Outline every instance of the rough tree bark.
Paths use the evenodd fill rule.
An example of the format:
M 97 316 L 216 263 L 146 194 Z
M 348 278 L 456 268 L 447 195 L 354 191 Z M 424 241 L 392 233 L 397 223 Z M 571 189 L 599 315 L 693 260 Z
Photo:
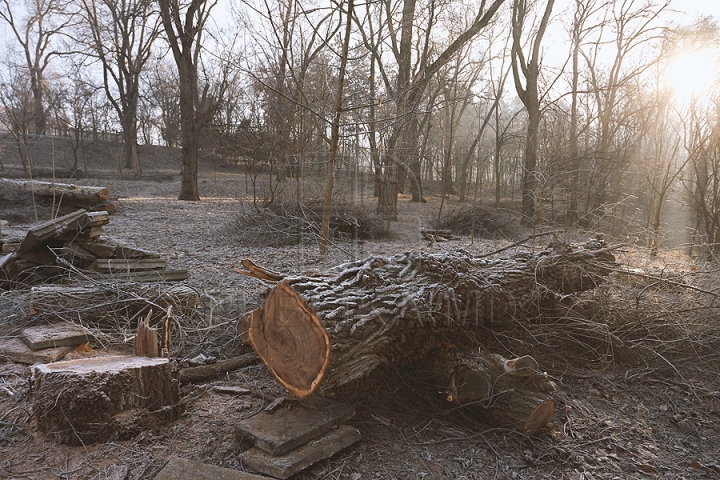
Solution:
M 524 317 L 537 313 L 542 306 L 551 306 L 559 296 L 590 289 L 596 286 L 614 265 L 614 257 L 603 241 L 597 238 L 580 245 L 570 245 L 558 242 L 539 252 L 522 252 L 511 258 L 497 259 L 476 258 L 463 251 L 432 254 L 414 251 L 388 258 L 372 257 L 338 266 L 324 275 L 286 277 L 260 268 L 248 261 L 242 262 L 248 271 L 237 271 L 269 282 L 282 281 L 268 292 L 265 304 L 242 319 L 237 330 L 245 341 L 249 342 L 272 372 L 293 394 L 304 397 L 318 390 L 329 390 L 362 378 L 383 363 L 400 366 L 421 360 L 441 344 L 467 338 L 469 333 L 522 321 Z
M 523 213 L 527 222 L 534 224 L 542 223 L 542 218 L 536 218 L 536 210 L 541 213 L 542 204 L 537 202 L 537 177 L 538 139 L 541 117 L 539 90 L 540 56 L 540 46 L 550 18 L 554 4 L 554 0 L 548 0 L 539 26 L 532 41 L 531 54 L 526 62 L 522 46 L 522 33 L 529 8 L 527 0 L 515 0 L 513 7 L 512 27 L 513 35 L 513 41 L 511 53 L 513 76 L 518 95 L 528 112 L 527 134 L 522 185 L 523 201 Z M 521 75 L 526 81 L 523 87 Z

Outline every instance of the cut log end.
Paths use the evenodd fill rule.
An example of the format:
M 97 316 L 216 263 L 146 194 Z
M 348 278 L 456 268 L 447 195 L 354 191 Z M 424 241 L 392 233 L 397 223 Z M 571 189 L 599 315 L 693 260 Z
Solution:
M 555 400 L 549 399 L 542 402 L 531 412 L 526 421 L 523 430 L 525 434 L 534 435 L 545 429 L 554 416 L 555 410 Z
M 470 368 L 464 364 L 454 368 L 450 377 L 449 396 L 448 400 L 461 404 L 477 401 L 487 398 L 491 390 L 490 379 L 485 371 Z
M 316 391 L 325 375 L 329 364 L 331 347 L 329 337 L 325 328 L 318 317 L 284 280 L 270 290 L 264 306 L 252 312 L 248 320 L 248 341 L 263 362 L 281 384 L 287 388 L 291 395 L 301 398 L 307 397 Z

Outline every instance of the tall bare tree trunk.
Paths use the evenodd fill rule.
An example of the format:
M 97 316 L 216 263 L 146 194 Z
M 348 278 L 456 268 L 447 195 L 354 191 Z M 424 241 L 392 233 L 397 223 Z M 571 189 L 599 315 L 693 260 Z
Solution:
M 512 25 L 513 31 L 512 60 L 513 75 L 517 93 L 528 112 L 528 119 L 527 134 L 522 184 L 522 198 L 523 213 L 527 222 L 536 223 L 536 200 L 538 144 L 538 135 L 541 118 L 538 85 L 540 58 L 540 47 L 554 4 L 554 0 L 548 0 L 542 19 L 532 43 L 530 58 L 526 61 L 522 46 L 522 34 L 528 9 L 527 0 L 514 0 Z M 521 74 L 525 81 L 525 85 L 522 84 Z
M 44 106 L 44 99 L 43 76 L 40 72 L 34 74 L 32 77 L 33 107 L 33 116 L 35 133 L 39 135 L 44 135 L 46 128 L 46 116 Z
M 534 222 L 535 218 L 537 198 L 537 180 L 538 136 L 541 118 L 540 109 L 538 87 L 538 65 L 532 63 L 528 66 L 527 85 L 527 99 L 526 107 L 528 114 L 527 134 L 523 174 L 522 185 L 522 200 L 523 212 L 528 221 Z
M 142 172 L 139 160 L 137 142 L 137 118 L 136 111 L 133 107 L 125 112 L 122 124 L 123 124 L 123 135 L 124 141 L 123 150 L 123 154 L 125 161 L 125 168 L 131 169 L 135 175 L 139 175 Z
M 206 0 L 193 0 L 182 6 L 178 0 L 159 0 L 162 21 L 178 70 L 180 93 L 180 107 L 182 138 L 182 161 L 181 184 L 179 200 L 200 201 L 198 189 L 198 130 L 197 107 L 198 96 L 197 77 L 197 67 L 200 49 L 200 40 L 203 28 L 216 1 L 208 5 Z
M 335 168 L 340 135 L 340 120 L 342 112 L 342 108 L 344 85 L 351 30 L 354 0 L 348 0 L 348 11 L 346 21 L 346 28 L 340 65 L 338 75 L 338 83 L 334 105 L 334 114 L 331 129 L 330 149 L 328 161 L 325 194 L 321 226 L 320 254 L 326 255 L 329 242 L 329 225 L 331 213 L 333 189 L 334 191 Z
M 179 199 L 184 200 L 196 201 L 200 199 L 197 180 L 198 174 L 198 142 L 196 117 L 197 81 L 197 70 L 190 56 L 185 56 L 179 64 L 179 72 L 181 127 L 182 166 L 181 175 L 181 185 Z

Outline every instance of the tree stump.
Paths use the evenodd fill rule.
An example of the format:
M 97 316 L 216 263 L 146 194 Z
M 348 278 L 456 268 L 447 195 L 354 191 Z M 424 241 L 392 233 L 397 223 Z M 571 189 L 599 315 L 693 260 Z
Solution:
M 34 368 L 35 411 L 39 429 L 52 437 L 60 443 L 70 445 L 82 445 L 119 439 L 128 439 L 159 422 L 175 420 L 180 414 L 179 383 L 172 376 L 168 359 L 127 356 L 109 356 L 58 362 L 53 364 L 41 365 Z

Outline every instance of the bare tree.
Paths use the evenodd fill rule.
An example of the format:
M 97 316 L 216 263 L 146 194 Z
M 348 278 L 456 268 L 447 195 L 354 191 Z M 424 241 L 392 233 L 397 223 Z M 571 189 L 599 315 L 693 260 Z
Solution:
M 92 113 L 95 107 L 96 97 L 105 95 L 101 92 L 102 87 L 94 85 L 94 80 L 83 70 L 82 65 L 78 64 L 72 66 L 68 74 L 67 82 L 63 82 L 63 90 L 62 95 L 63 103 L 61 107 L 67 121 L 68 129 L 68 134 L 70 138 L 73 156 L 73 172 L 78 178 L 82 174 L 87 178 L 88 172 L 85 151 L 88 130 L 92 130 Z M 79 164 L 82 158 L 82 172 Z
M 693 201 L 693 208 L 696 214 L 695 226 L 696 236 L 695 242 L 703 244 L 709 253 L 715 256 L 720 255 L 720 125 L 716 112 L 720 105 L 720 99 L 715 93 L 706 108 L 694 101 L 690 107 L 690 115 L 684 120 L 685 145 L 692 168 L 692 175 L 686 182 L 687 188 Z
M 262 89 L 264 125 L 272 144 L 266 146 L 270 169 L 277 168 L 279 179 L 296 169 L 302 171 L 306 157 L 317 157 L 320 151 L 324 155 L 331 140 L 326 133 L 334 115 L 334 91 L 328 83 L 328 78 L 336 78 L 329 66 L 335 55 L 330 47 L 336 34 L 341 30 L 342 22 L 336 21 L 338 10 L 335 6 L 307 9 L 297 0 L 278 0 L 273 2 L 259 2 L 259 6 L 247 1 L 247 7 L 264 21 L 248 26 L 255 39 L 256 63 L 249 68 L 254 71 L 253 76 Z
M 345 22 L 345 35 L 343 40 L 339 70 L 337 77 L 337 84 L 335 95 L 334 110 L 331 125 L 330 147 L 327 168 L 327 172 L 324 203 L 321 224 L 320 253 L 324 255 L 327 251 L 329 240 L 329 225 L 330 221 L 336 162 L 340 137 L 340 124 L 344 94 L 345 74 L 347 66 L 354 6 L 354 0 L 348 0 L 346 17 Z
M 32 104 L 34 99 L 30 79 L 17 70 L 12 70 L 10 78 L 3 78 L 0 82 L 0 105 L 2 109 L 0 120 L 10 133 L 15 141 L 23 169 L 24 175 L 28 178 L 32 178 L 33 163 L 30 148 L 29 134 L 32 124 Z
M 554 0 L 547 0 L 540 24 L 536 31 L 531 36 L 530 54 L 527 60 L 523 50 L 523 30 L 528 28 L 527 22 L 530 6 L 527 0 L 514 0 L 512 28 L 513 32 L 512 57 L 513 76 L 517 92 L 528 113 L 527 137 L 522 187 L 523 203 L 523 213 L 527 221 L 536 222 L 535 214 L 537 177 L 538 135 L 541 119 L 541 113 L 538 80 L 540 72 L 540 46 L 547 27 L 554 4 Z
M 701 253 L 715 257 L 720 253 L 720 120 L 718 116 L 720 109 L 720 80 L 714 79 L 692 92 L 690 100 L 678 99 L 675 103 L 676 117 L 680 123 L 683 145 L 691 168 L 683 181 L 695 216 L 693 225 L 688 225 L 694 230 L 693 243 L 699 244 Z M 668 53 L 665 57 L 672 58 L 674 51 L 697 53 L 709 48 L 715 50 L 720 44 L 720 27 L 713 18 L 700 18 L 689 25 L 676 28 L 669 32 L 664 46 Z
M 397 75 L 393 83 L 385 73 L 386 82 L 385 86 L 389 96 L 395 101 L 395 114 L 397 119 L 387 141 L 386 155 L 384 156 L 382 176 L 383 180 L 378 199 L 378 212 L 390 219 L 397 218 L 397 171 L 398 167 L 411 176 L 414 183 L 412 201 L 422 201 L 421 174 L 416 142 L 419 137 L 419 125 L 416 114 L 426 89 L 437 72 L 451 61 L 457 53 L 490 24 L 504 0 L 496 0 L 489 4 L 483 0 L 468 24 L 461 32 L 448 39 L 445 48 L 439 48 L 431 42 L 433 27 L 437 24 L 436 9 L 441 7 L 431 0 L 425 25 L 420 29 L 425 37 L 416 38 L 414 31 L 417 21 L 416 0 L 403 0 L 401 18 L 393 17 L 389 1 L 385 2 L 387 27 L 391 49 L 397 68 Z M 440 51 L 433 59 L 433 51 Z M 413 55 L 417 61 L 413 67 Z
M 181 123 L 179 105 L 179 86 L 176 75 L 172 73 L 172 66 L 161 60 L 146 75 L 147 99 L 155 109 L 159 111 L 158 127 L 160 131 L 160 135 L 166 146 L 179 147 L 182 140 Z
M 159 33 L 159 22 L 154 2 L 150 0 L 82 0 L 84 22 L 83 26 L 88 33 L 86 41 L 92 52 L 92 56 L 98 60 L 102 68 L 104 90 L 106 95 L 116 112 L 123 130 L 125 168 L 131 168 L 135 175 L 142 173 L 137 148 L 138 127 L 137 122 L 140 87 L 140 78 L 150 57 L 152 45 Z
M 607 7 L 607 1 L 592 0 L 588 1 L 582 0 L 575 0 L 575 8 L 571 30 L 571 103 L 569 141 L 569 166 L 570 172 L 569 203 L 564 213 L 564 221 L 569 225 L 577 219 L 579 184 L 580 163 L 578 141 L 579 106 L 578 102 L 580 73 L 580 58 L 582 46 L 586 38 L 592 31 L 603 28 L 603 22 L 588 26 L 589 19 L 602 9 Z
M 55 48 L 55 39 L 61 35 L 71 24 L 73 20 L 71 16 L 64 15 L 65 5 L 62 0 L 29 0 L 23 5 L 5 0 L 0 3 L 0 19 L 9 26 L 18 44 L 21 48 L 33 98 L 32 109 L 32 121 L 34 128 L 34 133 L 41 135 L 45 133 L 46 125 L 46 116 L 44 103 L 45 85 L 45 73 L 52 58 L 60 54 Z
M 182 135 L 182 161 L 181 184 L 179 200 L 200 200 L 198 189 L 198 121 L 197 117 L 198 85 L 198 63 L 201 47 L 202 34 L 211 11 L 218 1 L 192 0 L 186 5 L 177 0 L 158 0 L 167 41 L 173 54 L 178 71 L 180 108 Z
M 640 111 L 627 93 L 644 73 L 657 63 L 659 56 L 650 57 L 649 61 L 645 59 L 633 60 L 633 55 L 649 43 L 660 40 L 665 29 L 657 20 L 670 4 L 668 0 L 657 2 L 653 0 L 628 0 L 614 3 L 611 9 L 604 9 L 604 18 L 598 22 L 602 27 L 594 40 L 589 41 L 588 48 L 581 48 L 580 53 L 586 60 L 589 90 L 593 98 L 598 128 L 591 158 L 595 160 L 589 172 L 588 185 L 583 189 L 586 193 L 585 210 L 587 212 L 605 203 L 609 180 L 612 173 L 619 174 L 622 170 L 617 161 L 626 158 L 620 146 L 630 146 L 635 142 L 627 141 L 627 126 L 632 113 Z M 606 43 L 611 44 L 614 51 L 609 70 L 600 59 Z M 643 129 L 636 129 L 636 135 L 644 135 Z M 604 33 L 608 26 L 610 31 L 609 37 Z

